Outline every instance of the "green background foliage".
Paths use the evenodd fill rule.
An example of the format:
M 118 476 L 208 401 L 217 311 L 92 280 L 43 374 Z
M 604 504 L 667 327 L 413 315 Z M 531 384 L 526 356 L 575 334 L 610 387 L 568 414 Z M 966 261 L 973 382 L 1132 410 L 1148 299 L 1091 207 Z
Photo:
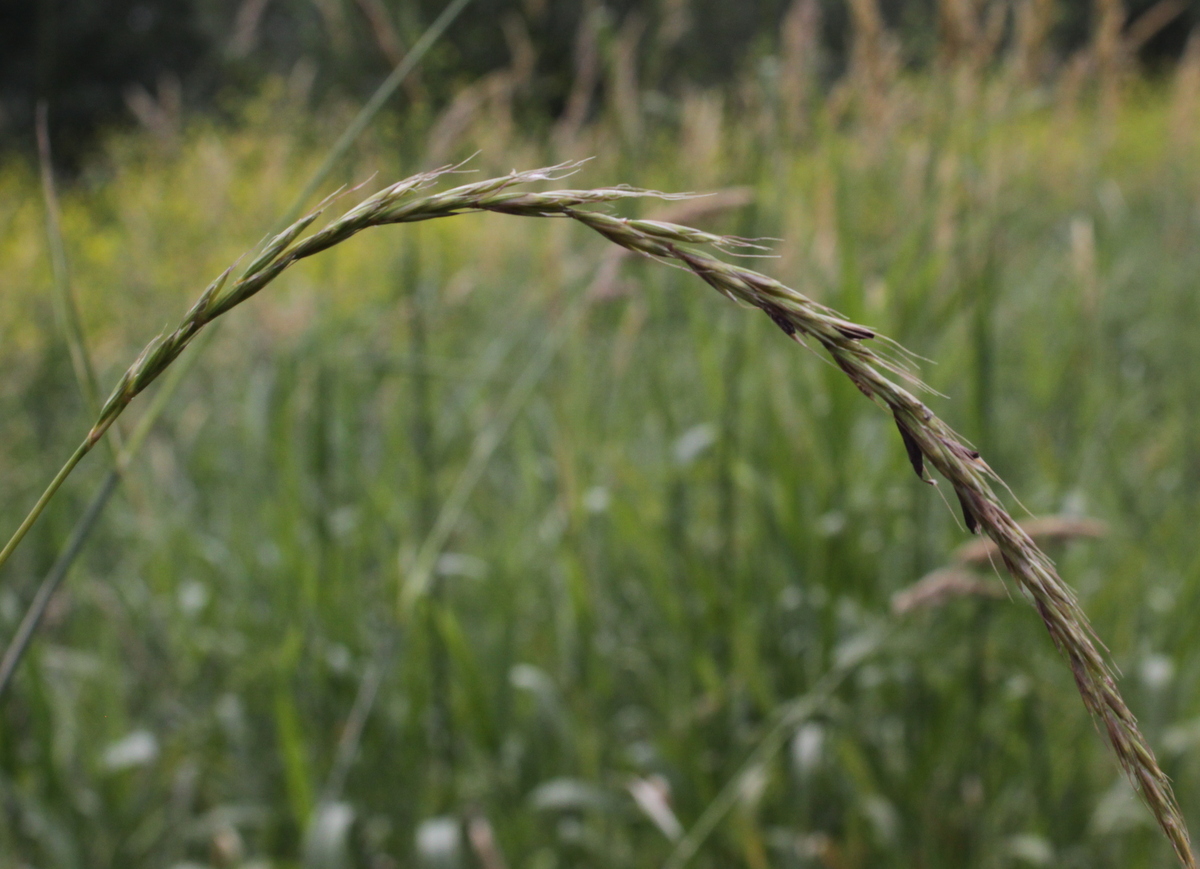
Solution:
M 992 593 L 959 595 L 901 614 L 892 597 L 947 564 L 967 535 L 939 492 L 915 480 L 892 421 L 815 354 L 806 354 L 757 312 L 739 310 L 693 277 L 647 260 L 610 261 L 603 241 L 566 222 L 476 215 L 370 231 L 296 269 L 231 316 L 144 449 L 62 592 L 0 712 L 0 867 L 339 866 L 522 867 L 640 867 L 667 862 L 678 829 L 690 830 L 727 788 L 734 799 L 690 864 L 700 867 L 1166 866 L 1170 853 L 1122 777 L 1034 612 L 985 565 L 976 574 Z M 1123 674 L 1121 683 L 1195 828 L 1200 804 L 1200 649 L 1193 630 L 1200 589 L 1195 540 L 1200 455 L 1195 354 L 1200 78 L 1194 58 L 1155 84 L 1100 66 L 1029 83 L 1007 56 L 913 73 L 852 69 L 822 90 L 820 73 L 778 47 L 726 88 L 650 92 L 607 61 L 581 128 L 549 115 L 528 127 L 507 90 L 488 78 L 441 110 L 388 117 L 361 142 L 337 182 L 381 184 L 478 151 L 470 167 L 488 175 L 591 154 L 578 186 L 624 182 L 667 190 L 745 189 L 746 204 L 694 217 L 706 229 L 779 240 L 756 266 L 921 353 L 933 408 L 976 444 L 1032 514 L 1102 518 L 1108 534 L 1052 550 Z M 222 118 L 184 113 L 162 126 L 106 136 L 63 197 L 63 231 L 85 331 L 105 384 L 275 222 L 346 122 L 336 104 L 314 113 L 308 92 L 272 77 Z M 33 168 L 16 155 L 0 164 L 0 481 L 0 522 L 12 529 L 89 425 L 52 307 L 42 208 Z M 0 636 L 7 637 L 110 459 L 97 450 L 0 576 Z M 415 556 L 473 459 L 491 448 L 436 564 L 434 588 L 408 622 L 397 615 Z M 773 729 L 795 699 L 813 703 L 810 716 Z M 778 753 L 754 755 L 779 732 Z

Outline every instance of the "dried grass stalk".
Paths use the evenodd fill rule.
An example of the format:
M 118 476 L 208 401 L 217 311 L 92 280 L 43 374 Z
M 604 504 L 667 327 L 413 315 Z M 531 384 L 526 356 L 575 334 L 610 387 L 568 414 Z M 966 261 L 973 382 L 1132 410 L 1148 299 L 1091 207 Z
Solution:
M 1044 516 L 1023 520 L 1019 524 L 1025 533 L 1040 544 L 1057 543 L 1083 538 L 1099 539 L 1108 533 L 1108 525 L 1100 520 L 1084 517 L 1060 516 Z M 981 538 L 963 545 L 953 553 L 954 560 L 961 564 L 979 566 L 989 565 L 1001 554 L 992 539 Z
M 413 195 L 435 183 L 447 170 L 419 174 L 377 192 L 311 236 L 300 237 L 322 214 L 319 208 L 272 239 L 240 276 L 230 284 L 231 268 L 210 285 L 174 331 L 152 340 L 122 377 L 84 441 L 0 555 L 1 566 L 68 473 L 107 430 L 130 402 L 168 367 L 207 324 L 260 291 L 294 263 L 328 249 L 373 226 L 421 221 L 480 211 L 532 217 L 566 217 L 582 223 L 624 249 L 685 267 L 728 298 L 762 310 L 786 335 L 801 344 L 818 343 L 865 396 L 891 412 L 916 473 L 926 482 L 926 462 L 952 484 L 969 530 L 988 536 L 1009 572 L 1032 601 L 1060 652 L 1066 657 L 1086 707 L 1104 726 L 1117 758 L 1170 841 L 1182 866 L 1197 869 L 1186 827 L 1168 781 L 1120 693 L 1092 629 L 1072 590 L 1059 578 L 1052 563 L 1002 505 L 991 486 L 1003 484 L 986 463 L 901 382 L 915 389 L 921 386 L 905 365 L 903 349 L 774 279 L 683 245 L 706 245 L 727 251 L 757 248 L 749 240 L 720 236 L 669 222 L 621 218 L 584 207 L 636 197 L 687 198 L 625 187 L 537 192 L 513 190 L 517 184 L 560 179 L 579 164 L 566 164 L 468 184 L 419 198 Z
M 940 607 L 952 599 L 968 598 L 998 599 L 1005 596 L 1005 591 L 999 582 L 980 577 L 976 572 L 959 567 L 950 567 L 936 570 L 926 575 L 912 585 L 894 594 L 891 599 L 891 608 L 894 615 L 903 615 L 919 609 L 932 609 Z

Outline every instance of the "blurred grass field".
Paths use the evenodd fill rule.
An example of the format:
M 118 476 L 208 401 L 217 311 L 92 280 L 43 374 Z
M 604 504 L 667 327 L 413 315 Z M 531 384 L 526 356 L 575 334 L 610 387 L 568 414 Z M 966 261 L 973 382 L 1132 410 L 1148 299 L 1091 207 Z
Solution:
M 471 215 L 371 232 L 298 267 L 228 320 L 148 443 L 50 613 L 0 716 L 0 867 L 680 867 L 679 837 L 706 816 L 717 821 L 687 865 L 699 867 L 1144 867 L 1169 865 L 1170 853 L 1115 765 L 1037 617 L 1017 594 L 965 594 L 899 613 L 892 598 L 953 559 L 968 535 L 938 493 L 914 479 L 893 423 L 832 368 L 688 275 L 645 260 L 613 260 L 601 240 L 566 222 Z M 1052 551 L 1124 675 L 1121 683 L 1195 828 L 1200 825 L 1199 564 L 1197 553 L 1200 219 L 1200 61 L 1191 58 L 1167 81 L 1033 86 L 959 66 L 923 76 L 860 80 L 797 113 L 793 78 L 765 69 L 738 94 L 643 100 L 615 86 L 589 125 L 525 130 L 498 87 L 462 102 L 433 124 L 395 119 L 373 130 L 338 182 L 381 184 L 462 156 L 482 175 L 594 155 L 575 180 L 581 187 L 625 183 L 671 191 L 743 189 L 695 221 L 715 231 L 772 239 L 773 257 L 752 264 L 920 353 L 934 408 L 980 448 L 1032 515 L 1103 519 L 1108 534 Z M 63 232 L 84 328 L 106 385 L 224 269 L 263 237 L 345 123 L 339 116 L 311 116 L 282 83 L 246 106 L 236 124 L 189 120 L 176 130 L 116 135 L 63 194 Z M 12 529 L 89 425 L 55 315 L 36 169 L 15 159 L 0 168 L 0 481 L 0 521 Z M 0 583 L 0 636 L 7 637 L 111 459 L 99 450 L 56 501 Z M 441 511 L 455 520 L 416 620 L 398 624 L 398 598 Z

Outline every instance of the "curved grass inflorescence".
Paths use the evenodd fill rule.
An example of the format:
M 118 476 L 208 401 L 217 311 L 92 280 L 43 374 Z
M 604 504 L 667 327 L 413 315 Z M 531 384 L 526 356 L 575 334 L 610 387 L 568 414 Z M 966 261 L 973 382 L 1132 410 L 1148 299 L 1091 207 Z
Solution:
M 820 345 L 860 391 L 892 414 L 915 472 L 927 483 L 926 462 L 954 487 L 968 528 L 991 539 L 1010 573 L 1036 608 L 1060 653 L 1066 658 L 1086 707 L 1103 725 L 1120 764 L 1147 804 L 1186 869 L 1197 869 L 1188 833 L 1169 783 L 1121 695 L 1085 614 L 1049 559 L 1002 505 L 992 485 L 1004 485 L 983 459 L 898 380 L 918 389 L 920 384 L 904 365 L 865 343 L 881 337 L 772 278 L 683 245 L 709 245 L 725 251 L 757 247 L 747 240 L 715 235 L 672 223 L 622 218 L 584 207 L 636 197 L 685 198 L 627 187 L 531 192 L 512 189 L 518 184 L 561 179 L 579 164 L 565 164 L 473 183 L 425 196 L 414 196 L 452 170 L 448 168 L 413 176 L 374 194 L 314 234 L 300 238 L 322 213 L 320 207 L 275 237 L 231 284 L 232 267 L 209 286 L 173 332 L 154 338 L 124 374 L 84 440 L 0 554 L 1 567 L 73 467 L 95 445 L 133 399 L 155 380 L 182 352 L 206 325 L 264 288 L 294 263 L 333 247 L 369 227 L 422 221 L 481 211 L 532 217 L 564 217 L 582 223 L 623 248 L 686 268 L 731 300 L 763 310 L 787 336 L 806 346 L 808 339 Z

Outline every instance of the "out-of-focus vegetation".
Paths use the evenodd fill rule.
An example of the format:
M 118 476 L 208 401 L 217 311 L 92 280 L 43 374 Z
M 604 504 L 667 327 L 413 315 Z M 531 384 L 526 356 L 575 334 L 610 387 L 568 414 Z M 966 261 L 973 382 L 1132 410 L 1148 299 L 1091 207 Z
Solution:
M 127 477 L 0 709 L 0 866 L 625 867 L 662 865 L 706 816 L 717 821 L 688 864 L 700 867 L 1142 867 L 1167 865 L 1169 851 L 1115 766 L 1035 614 L 984 565 L 963 567 L 952 553 L 968 537 L 937 493 L 914 479 L 893 424 L 824 363 L 686 274 L 612 253 L 569 223 L 481 215 L 373 231 L 297 268 L 230 318 Z M 555 120 L 530 129 L 512 107 L 518 63 L 471 85 L 434 119 L 396 115 L 366 138 L 340 180 L 383 182 L 471 154 L 483 173 L 593 155 L 579 182 L 725 192 L 688 219 L 723 232 L 780 238 L 761 268 L 933 359 L 921 374 L 946 397 L 929 401 L 980 448 L 1033 514 L 1103 519 L 1108 533 L 1054 550 L 1125 677 L 1121 681 L 1195 828 L 1200 818 L 1200 651 L 1193 628 L 1200 595 L 1196 331 L 1200 178 L 1200 50 L 1154 85 L 1137 80 L 1120 19 L 1055 67 L 1033 27 L 992 43 L 985 27 L 946 24 L 931 71 L 904 76 L 896 37 L 861 3 L 847 74 L 829 89 L 812 63 L 816 7 L 796 4 L 769 54 L 733 86 L 668 96 L 641 87 L 631 53 L 614 52 Z M 280 78 L 222 122 L 201 119 L 109 139 L 63 196 L 63 231 L 85 330 L 105 383 L 274 223 L 346 121 L 335 109 L 313 115 L 305 91 Z M 90 424 L 53 311 L 42 206 L 33 168 L 15 157 L 0 167 L 0 523 L 11 529 Z M 0 637 L 7 638 L 109 459 L 97 450 L 0 577 Z M 455 520 L 418 618 L 400 625 L 397 604 L 418 552 L 444 510 Z M 913 584 L 945 566 L 940 595 L 912 595 Z
M 32 149 L 34 102 L 44 100 L 56 107 L 51 120 L 60 158 L 73 166 L 85 157 L 98 131 L 134 116 L 160 131 L 177 123 L 181 110 L 229 113 L 270 74 L 286 78 L 316 106 L 367 99 L 379 79 L 403 57 L 449 0 L 45 0 L 0 4 L 0 145 Z M 467 84 L 510 71 L 513 106 L 522 124 L 542 128 L 546 118 L 563 113 L 588 64 L 634 68 L 644 88 L 672 98 L 691 86 L 728 86 L 731 76 L 751 74 L 776 53 L 781 26 L 797 3 L 785 0 L 471 0 L 471 14 L 460 19 L 406 85 L 404 109 L 409 115 L 437 113 Z M 898 37 L 899 60 L 909 69 L 929 69 L 947 47 L 986 38 L 1016 40 L 1031 23 L 1056 54 L 1075 52 L 1117 9 L 1119 29 L 1128 17 L 1134 53 L 1148 68 L 1159 71 L 1182 54 L 1189 30 L 1200 19 L 1191 0 L 884 0 L 877 3 L 811 0 L 805 4 L 816 78 L 825 87 L 841 77 L 852 60 L 855 17 L 872 8 Z M 591 76 L 599 87 L 623 86 L 607 76 Z

